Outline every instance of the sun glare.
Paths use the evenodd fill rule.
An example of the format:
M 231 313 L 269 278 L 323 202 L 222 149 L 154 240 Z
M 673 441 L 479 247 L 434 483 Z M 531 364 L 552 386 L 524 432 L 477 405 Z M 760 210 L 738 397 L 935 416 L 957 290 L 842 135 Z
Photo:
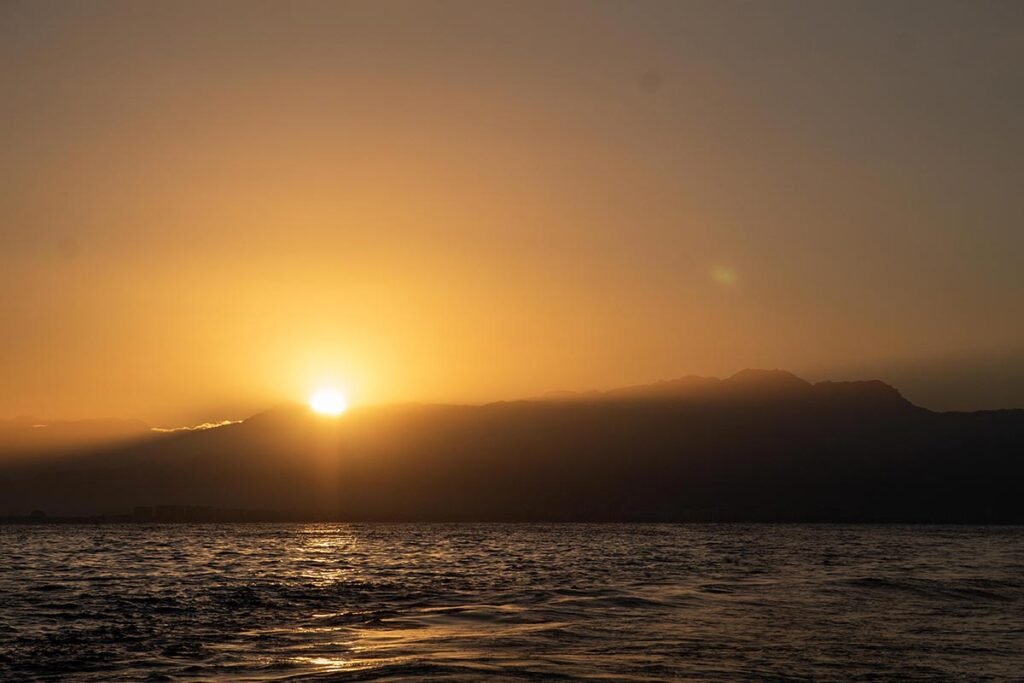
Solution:
M 348 406 L 348 402 L 345 396 L 336 390 L 330 389 L 322 389 L 317 391 L 310 396 L 309 403 L 312 410 L 320 414 L 333 416 L 341 414 L 347 410 Z

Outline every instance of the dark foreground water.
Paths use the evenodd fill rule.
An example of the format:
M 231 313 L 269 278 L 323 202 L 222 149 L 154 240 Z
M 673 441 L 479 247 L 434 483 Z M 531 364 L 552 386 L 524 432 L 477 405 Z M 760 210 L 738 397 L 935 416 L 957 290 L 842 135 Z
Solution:
M 0 680 L 232 680 L 601 680 L 606 681 L 737 680 L 1024 680 L 1024 528 L 987 528 L 690 525 L 199 525 L 191 526 L 0 526 Z

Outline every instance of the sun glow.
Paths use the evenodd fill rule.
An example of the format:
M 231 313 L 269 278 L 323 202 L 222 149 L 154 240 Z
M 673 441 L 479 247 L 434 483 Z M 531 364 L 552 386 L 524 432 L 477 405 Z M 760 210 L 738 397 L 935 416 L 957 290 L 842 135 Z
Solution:
M 336 390 L 330 389 L 320 389 L 311 395 L 309 399 L 310 408 L 314 411 L 321 414 L 335 416 L 344 413 L 348 407 L 348 402 L 345 396 Z

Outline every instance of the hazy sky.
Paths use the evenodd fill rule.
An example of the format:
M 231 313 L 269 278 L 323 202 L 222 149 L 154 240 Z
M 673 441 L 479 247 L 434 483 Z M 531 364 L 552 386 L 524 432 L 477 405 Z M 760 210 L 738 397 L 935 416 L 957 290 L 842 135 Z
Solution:
M 1 2 L 0 29 L 0 415 L 139 417 L 160 424 L 240 416 L 281 400 L 300 399 L 321 382 L 341 385 L 357 403 L 402 400 L 484 401 L 563 389 L 603 388 L 693 373 L 723 375 L 747 366 L 788 368 L 810 377 L 880 375 L 926 406 L 963 408 L 1024 399 L 1024 107 L 1024 3 L 944 2 L 174 2 Z M 989 367 L 988 383 L 975 380 L 967 367 Z M 947 358 L 958 368 L 941 382 Z

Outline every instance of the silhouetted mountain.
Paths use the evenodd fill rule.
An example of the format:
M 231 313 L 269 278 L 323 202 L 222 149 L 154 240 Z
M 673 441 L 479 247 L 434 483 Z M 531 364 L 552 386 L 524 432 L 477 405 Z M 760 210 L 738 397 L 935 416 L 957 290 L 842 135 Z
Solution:
M 893 388 L 880 382 L 807 382 L 786 372 L 747 370 L 724 380 L 692 377 L 614 391 L 475 406 L 407 405 L 358 408 L 335 420 L 318 417 L 302 406 L 283 406 L 235 424 L 199 432 L 181 432 L 68 460 L 6 468 L 0 476 L 0 514 L 40 509 L 58 515 L 126 512 L 138 505 L 169 504 L 278 510 L 296 518 L 362 520 L 617 520 L 1024 521 L 1024 501 L 1016 489 L 1024 470 L 1024 411 L 933 413 L 910 404 Z

